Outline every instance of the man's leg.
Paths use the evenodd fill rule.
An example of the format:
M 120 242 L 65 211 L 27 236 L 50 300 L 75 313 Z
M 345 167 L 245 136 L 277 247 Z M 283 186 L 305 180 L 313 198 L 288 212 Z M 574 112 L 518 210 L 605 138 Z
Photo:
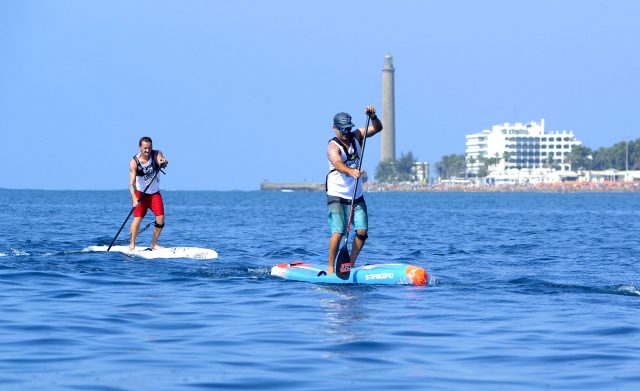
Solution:
M 338 249 L 344 233 L 346 225 L 345 207 L 341 203 L 339 197 L 328 197 L 328 223 L 332 234 L 330 239 L 328 261 L 327 274 L 331 274 L 335 273 L 335 260 L 338 253 Z
M 131 225 L 130 230 L 131 237 L 129 249 L 131 250 L 135 249 L 135 245 L 137 236 L 141 222 L 143 218 L 144 217 L 134 217 L 133 221 Z
M 157 242 L 163 227 L 164 227 L 164 215 L 159 215 L 161 216 L 156 216 L 156 220 L 154 226 L 154 230 L 152 239 L 151 244 L 151 249 L 155 249 L 159 247 L 157 247 Z
M 160 192 L 151 195 L 151 209 L 155 217 L 154 230 L 152 239 L 151 244 L 151 249 L 154 250 L 160 248 L 157 242 L 163 227 L 165 223 L 164 216 L 165 216 L 164 209 L 163 201 Z
M 332 274 L 335 272 L 334 267 L 335 260 L 338 251 L 339 245 L 343 235 L 338 232 L 337 233 L 333 233 L 330 239 L 327 274 Z
M 350 257 L 351 267 L 355 267 L 355 262 L 367 238 L 368 226 L 368 216 L 366 204 L 363 200 L 355 204 L 354 209 L 353 223 L 355 231 L 355 237 L 353 241 Z
M 352 244 L 352 248 L 350 256 L 351 266 L 354 267 L 357 258 L 366 240 L 367 236 L 367 229 L 360 229 L 356 230 L 356 234 Z

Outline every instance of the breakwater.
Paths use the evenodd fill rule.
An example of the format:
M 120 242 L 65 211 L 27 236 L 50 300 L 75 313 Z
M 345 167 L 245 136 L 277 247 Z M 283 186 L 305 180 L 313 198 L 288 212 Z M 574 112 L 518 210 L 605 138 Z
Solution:
M 267 181 L 260 183 L 260 191 L 303 191 L 308 192 L 321 191 L 325 191 L 325 183 L 304 182 L 298 183 L 293 182 L 289 183 L 284 183 L 266 182 Z

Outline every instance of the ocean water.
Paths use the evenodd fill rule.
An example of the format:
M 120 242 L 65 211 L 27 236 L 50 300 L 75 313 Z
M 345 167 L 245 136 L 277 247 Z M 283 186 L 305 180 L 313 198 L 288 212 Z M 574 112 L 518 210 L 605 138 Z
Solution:
M 128 192 L 0 190 L 0 390 L 147 390 L 262 389 L 283 390 L 564 389 L 631 390 L 640 388 L 640 194 L 588 193 L 559 194 L 521 193 L 367 193 L 370 216 L 370 237 L 358 263 L 405 261 L 424 267 L 430 274 L 428 286 L 325 286 L 283 280 L 269 275 L 271 265 L 298 260 L 326 262 L 328 236 L 323 193 L 197 192 L 165 191 L 166 225 L 160 241 L 164 246 L 196 246 L 216 249 L 222 257 L 217 260 L 142 260 L 115 253 L 82 253 L 83 247 L 109 243 L 129 211 Z M 141 235 L 140 245 L 149 243 L 151 228 Z

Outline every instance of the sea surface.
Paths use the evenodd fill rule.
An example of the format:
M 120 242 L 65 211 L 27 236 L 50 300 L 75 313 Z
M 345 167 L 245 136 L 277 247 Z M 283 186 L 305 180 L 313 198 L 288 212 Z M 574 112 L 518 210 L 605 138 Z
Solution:
M 274 264 L 295 260 L 326 263 L 329 236 L 324 193 L 205 192 L 165 191 L 166 225 L 159 242 L 166 246 L 192 246 L 214 248 L 222 256 L 216 260 L 146 260 L 115 253 L 83 253 L 85 246 L 109 244 L 131 208 L 128 191 L 66 191 L 0 190 L 0 389 L 5 390 L 289 390 L 527 390 L 554 389 L 637 390 L 640 386 L 640 193 L 367 193 L 370 226 L 369 239 L 357 263 L 407 262 L 424 267 L 430 274 L 428 286 L 319 285 L 288 281 L 269 275 Z M 149 245 L 151 228 L 141 234 L 139 245 Z M 128 237 L 128 223 L 120 238 Z M 148 215 L 142 226 L 154 220 Z

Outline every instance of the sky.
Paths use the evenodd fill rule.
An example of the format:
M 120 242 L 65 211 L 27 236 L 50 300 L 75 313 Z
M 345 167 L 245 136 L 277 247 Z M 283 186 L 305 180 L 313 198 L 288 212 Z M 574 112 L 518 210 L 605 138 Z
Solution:
M 497 124 L 545 120 L 547 131 L 573 130 L 583 144 L 593 149 L 640 137 L 638 116 L 640 83 L 640 2 L 631 0 L 409 1 L 182 0 L 178 1 L 84 0 L 0 0 L 0 188 L 71 190 L 127 190 L 129 162 L 142 136 L 150 136 L 170 162 L 161 188 L 181 190 L 258 190 L 260 182 L 323 182 L 328 169 L 326 146 L 332 136 L 332 115 L 343 110 L 351 114 L 357 126 L 364 126 L 366 105 L 381 107 L 384 55 L 392 54 L 395 68 L 396 155 L 410 151 L 420 160 L 435 164 L 445 154 L 464 153 L 466 136 Z M 372 175 L 380 157 L 380 136 L 368 139 L 362 167 Z

